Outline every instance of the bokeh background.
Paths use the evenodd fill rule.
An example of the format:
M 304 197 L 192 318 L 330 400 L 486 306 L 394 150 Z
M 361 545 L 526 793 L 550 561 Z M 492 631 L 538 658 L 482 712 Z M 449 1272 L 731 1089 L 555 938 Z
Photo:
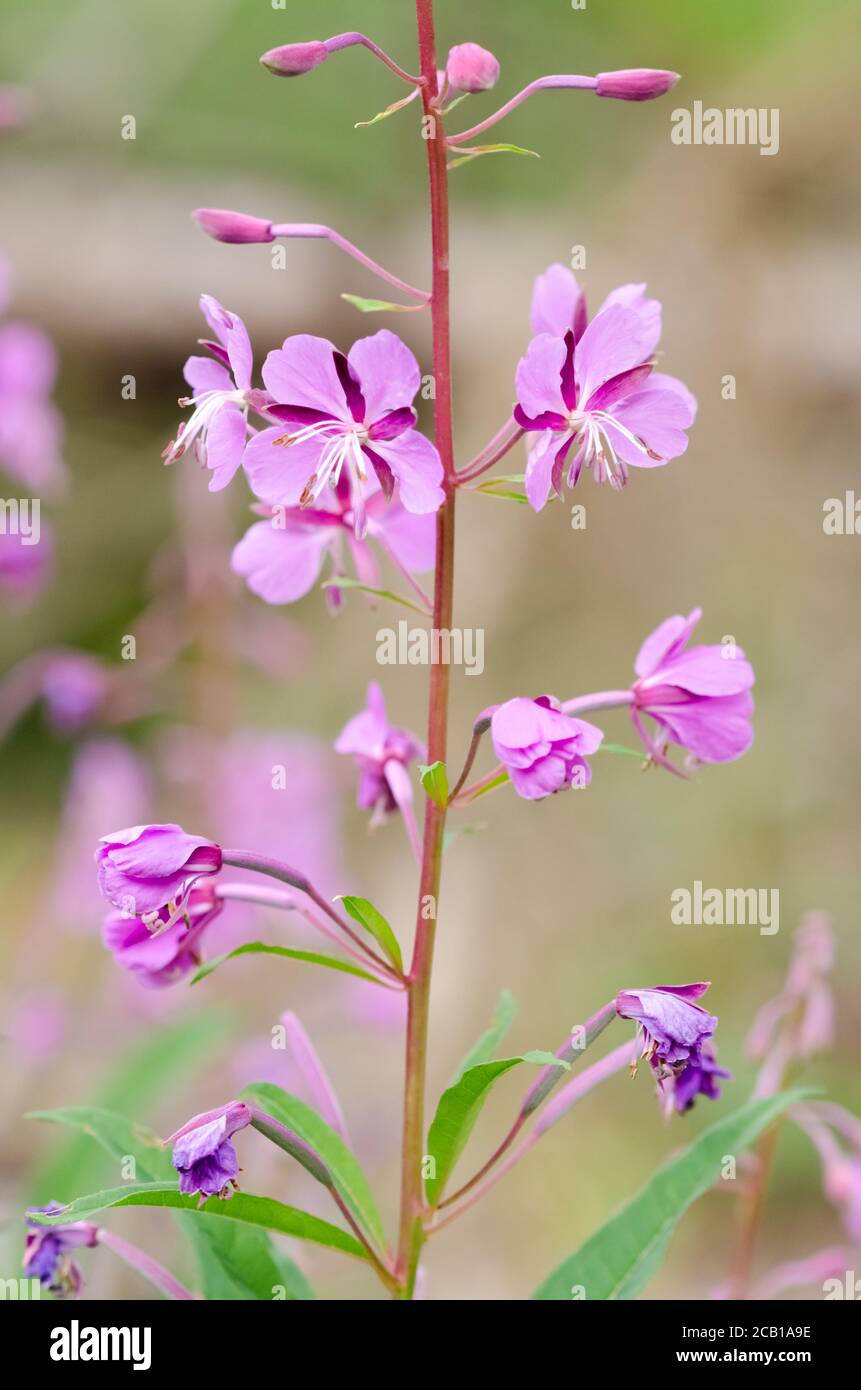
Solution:
M 570 1115 L 491 1196 L 428 1248 L 428 1298 L 522 1299 L 678 1146 L 747 1096 L 755 1073 L 743 1043 L 757 1007 L 780 989 L 800 915 L 815 906 L 831 913 L 837 940 L 837 1046 L 807 1073 L 827 1093 L 858 1111 L 858 830 L 858 537 L 823 534 L 822 503 L 857 485 L 857 8 L 846 0 L 592 1 L 580 12 L 563 0 L 438 0 L 439 48 L 474 39 L 499 55 L 502 99 L 541 73 L 653 65 L 680 70 L 684 80 L 666 100 L 640 106 L 548 92 L 514 114 L 498 134 L 542 155 L 484 158 L 452 174 L 456 439 L 461 462 L 477 451 L 509 411 L 535 274 L 582 243 L 592 307 L 616 284 L 641 279 L 664 302 L 664 363 L 695 390 L 701 411 L 685 458 L 634 478 L 624 495 L 581 482 L 588 527 L 572 531 L 567 505 L 542 512 L 476 494 L 459 504 L 456 621 L 486 630 L 485 674 L 453 677 L 452 766 L 479 708 L 521 692 L 573 693 L 626 684 L 639 642 L 665 615 L 703 605 L 703 641 L 733 635 L 757 666 L 756 742 L 748 757 L 683 783 L 624 758 L 597 757 L 591 790 L 531 806 L 502 791 L 480 802 L 447 854 L 432 1013 L 431 1100 L 486 1024 L 503 986 L 520 1001 L 511 1050 L 551 1047 L 620 987 L 708 977 L 723 1061 L 736 1075 L 720 1102 L 665 1125 L 646 1078 L 617 1077 Z M 372 677 L 382 678 L 394 722 L 423 732 L 426 671 L 375 666 L 376 631 L 402 614 L 370 609 L 357 594 L 333 620 L 318 590 L 290 609 L 265 608 L 228 570 L 229 550 L 248 522 L 244 483 L 213 497 L 191 461 L 166 472 L 158 456 L 177 425 L 182 363 L 202 332 L 197 296 L 209 291 L 247 319 L 258 357 L 298 330 L 347 342 L 386 323 L 404 336 L 430 371 L 427 325 L 419 316 L 363 319 L 338 294 L 379 294 L 375 280 L 325 243 L 289 243 L 286 270 L 273 270 L 268 247 L 226 247 L 205 239 L 187 215 L 197 205 L 231 206 L 278 219 L 328 222 L 411 281 L 426 279 L 424 152 L 413 108 L 371 129 L 353 129 L 402 92 L 365 52 L 349 51 L 300 83 L 278 82 L 256 65 L 266 47 L 361 26 L 407 66 L 415 62 L 412 8 L 401 0 L 328 0 L 275 9 L 265 0 L 10 0 L 3 6 L 0 78 L 29 92 L 32 117 L 0 144 L 0 250 L 15 274 L 14 313 L 44 326 L 58 345 L 68 489 L 46 508 L 58 535 L 55 579 L 32 607 L 7 606 L 0 623 L 3 672 L 44 648 L 79 647 L 108 663 L 119 692 L 104 719 L 67 737 L 52 730 L 38 701 L 10 723 L 0 757 L 2 1273 L 15 1271 L 23 1204 L 93 1190 L 113 1177 L 95 1146 L 21 1118 L 29 1108 L 99 1101 L 165 1132 L 264 1074 L 291 1086 L 290 1062 L 267 1045 L 284 1008 L 302 1018 L 340 1091 L 359 1153 L 393 1222 L 397 1196 L 401 1069 L 400 1018 L 374 1009 L 362 990 L 299 965 L 238 961 L 204 983 L 153 995 L 133 986 L 102 948 L 90 857 L 97 834 L 142 819 L 163 819 L 311 865 L 328 889 L 368 895 L 410 940 L 416 877 L 399 824 L 372 833 L 354 804 L 354 770 L 330 746 Z M 757 1272 L 844 1238 L 809 1144 L 787 1132 L 781 1144 L 756 1258 Z M 733 1246 L 733 1197 L 716 1192 L 689 1213 L 647 1297 L 703 1299 L 724 1279 Z M 779 888 L 781 931 L 671 925 L 670 893 L 698 879 L 709 886 Z M 672 145 L 669 113 L 691 104 L 780 108 L 780 151 Z M 245 1186 L 312 1207 L 304 1178 L 245 1136 Z M 377 1297 L 364 1272 L 311 1248 L 294 1252 L 322 1296 Z M 501 1081 L 463 1161 L 464 1175 L 495 1145 L 525 1083 L 517 1073 Z M 187 1273 L 171 1222 L 125 1211 L 115 1227 Z M 105 1253 L 86 1261 L 89 1297 L 147 1298 L 148 1288 Z M 251 937 L 307 943 L 285 920 L 262 922 L 237 908 L 219 925 L 220 945 Z M 605 717 L 608 739 L 634 742 L 622 714 Z M 468 99 L 466 125 L 493 108 L 485 97 Z M 273 764 L 288 766 L 288 790 L 270 790 Z M 137 661 L 120 662 L 126 636 L 137 637 Z M 724 375 L 737 377 L 737 399 L 721 399 Z M 136 117 L 136 140 L 120 138 L 126 115 Z

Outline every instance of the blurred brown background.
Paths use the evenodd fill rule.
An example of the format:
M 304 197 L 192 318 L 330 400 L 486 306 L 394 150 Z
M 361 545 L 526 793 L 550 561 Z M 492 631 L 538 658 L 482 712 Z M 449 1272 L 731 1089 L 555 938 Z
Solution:
M 582 243 L 588 262 L 580 276 L 593 309 L 617 283 L 643 280 L 664 303 L 663 365 L 690 385 L 701 403 L 687 456 L 664 469 L 635 475 L 623 496 L 581 481 L 588 529 L 572 531 L 566 505 L 531 510 L 482 496 L 463 497 L 458 513 L 457 622 L 485 629 L 485 674 L 453 677 L 452 768 L 478 709 L 517 693 L 575 693 L 627 684 L 639 641 L 668 614 L 703 605 L 702 641 L 733 634 L 757 667 L 756 743 L 747 758 L 684 784 L 623 758 L 596 758 L 591 791 L 531 806 L 501 791 L 461 818 L 486 824 L 447 852 L 433 1003 L 431 1101 L 485 1025 L 504 985 L 521 1004 L 510 1051 L 556 1046 L 569 1028 L 621 987 L 708 977 L 723 1061 L 737 1076 L 720 1103 L 663 1125 L 647 1078 L 618 1077 L 582 1105 L 485 1202 L 428 1248 L 429 1298 L 522 1298 L 688 1137 L 747 1097 L 753 1073 L 742 1046 L 755 1009 L 780 987 L 799 916 L 812 906 L 831 912 L 838 940 L 838 1047 L 809 1073 L 830 1094 L 858 1110 L 857 804 L 858 537 L 823 535 L 822 504 L 857 485 L 857 9 L 848 2 L 617 0 L 575 11 L 563 0 L 438 0 L 438 46 L 477 40 L 501 59 L 500 101 L 543 72 L 661 65 L 684 74 L 671 96 L 643 106 L 544 93 L 507 120 L 498 137 L 540 151 L 541 161 L 495 156 L 455 171 L 452 184 L 457 449 L 465 462 L 497 428 L 511 405 L 514 366 L 526 345 L 533 276 Z M 247 319 L 258 361 L 290 332 L 320 332 L 344 344 L 385 324 L 404 334 L 429 372 L 428 326 L 417 316 L 361 318 L 338 293 L 379 294 L 373 278 L 323 243 L 288 244 L 286 271 L 273 271 L 268 247 L 226 247 L 204 239 L 187 214 L 202 203 L 291 220 L 328 222 L 409 280 L 427 279 L 423 148 L 412 109 L 368 130 L 353 127 L 402 93 L 368 54 L 351 50 L 300 83 L 277 82 L 256 65 L 266 47 L 361 26 L 408 67 L 415 61 L 411 6 L 391 0 L 294 5 L 284 14 L 260 0 L 77 0 L 4 5 L 0 76 L 31 91 L 33 121 L 2 144 L 2 252 L 15 272 L 15 313 L 41 322 L 59 345 L 71 487 L 50 510 L 59 536 L 58 576 L 35 609 L 0 620 L 2 668 L 49 643 L 79 646 L 113 660 L 156 593 L 190 640 L 157 678 L 157 708 L 119 730 L 154 769 L 157 816 L 219 835 L 230 811 L 210 784 L 215 753 L 242 729 L 266 729 L 279 749 L 303 731 L 320 740 L 283 816 L 287 860 L 326 778 L 340 810 L 322 812 L 308 852 L 327 850 L 333 889 L 368 895 L 409 939 L 416 877 L 397 823 L 368 838 L 349 769 L 327 746 L 381 677 L 394 721 L 423 733 L 426 671 L 375 666 L 376 632 L 402 614 L 368 609 L 357 595 L 333 621 L 317 591 L 291 609 L 265 610 L 228 571 L 229 549 L 248 519 L 245 484 L 213 498 L 190 462 L 165 473 L 158 456 L 177 425 L 182 363 L 202 331 L 196 300 L 206 290 Z M 51 887 L 75 742 L 56 737 L 34 711 L 20 721 L 2 751 L 2 1003 L 8 1016 L 27 1001 L 59 1018 L 57 1043 L 34 1054 L 8 1025 L 0 1084 L 6 1118 L 0 1168 L 4 1252 L 18 1247 L 17 1214 L 26 1199 L 74 1196 L 44 1188 L 64 1136 L 18 1119 L 24 1109 L 110 1098 L 162 1133 L 237 1091 L 282 1009 L 295 1009 L 308 1027 L 343 1097 L 357 1147 L 393 1221 L 397 1187 L 401 1060 L 398 1027 L 365 1018 L 355 996 L 305 968 L 238 962 L 204 984 L 142 1005 L 99 945 L 99 909 L 71 928 Z M 787 1134 L 772 1187 L 757 1268 L 841 1239 L 811 1150 Z M 711 1195 L 690 1212 L 648 1297 L 704 1298 L 724 1276 L 732 1243 L 727 1194 Z M 780 153 L 768 159 L 749 147 L 677 147 L 670 142 L 670 111 L 693 104 L 780 108 Z M 781 931 L 670 925 L 670 892 L 698 879 L 708 886 L 779 888 Z M 112 1091 L 120 1059 L 195 1016 L 204 1032 L 188 1067 Z M 303 1181 L 244 1136 L 245 1186 L 311 1206 Z M 322 1295 L 369 1297 L 370 1280 L 323 1253 L 296 1254 Z M 524 1077 L 502 1081 L 462 1164 L 481 1162 L 512 1115 Z M 89 1262 L 90 1296 L 145 1297 L 146 1287 L 103 1257 Z M 181 1269 L 169 1223 L 124 1213 L 122 1229 Z M 80 1191 L 99 1187 L 105 1169 L 93 1148 L 82 1162 Z M 622 714 L 603 720 L 610 741 L 635 742 Z M 493 109 L 486 96 L 466 103 L 465 126 Z M 235 654 L 239 635 L 257 634 L 254 661 Z M 121 400 L 121 377 L 135 375 L 137 399 Z M 737 377 L 737 400 L 721 399 L 724 375 Z M 127 114 L 137 118 L 137 140 L 120 138 Z M 502 471 L 523 471 L 519 451 Z

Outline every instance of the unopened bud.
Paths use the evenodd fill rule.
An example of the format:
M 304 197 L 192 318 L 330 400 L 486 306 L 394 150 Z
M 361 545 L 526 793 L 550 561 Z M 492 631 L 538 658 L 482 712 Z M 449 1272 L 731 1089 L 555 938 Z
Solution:
M 230 210 L 223 209 L 199 208 L 191 214 L 208 235 L 221 242 L 235 244 L 269 243 L 276 238 L 270 221 Z
M 446 68 L 447 77 L 452 87 L 463 93 L 476 93 L 496 86 L 500 72 L 499 62 L 492 53 L 474 43 L 465 43 L 452 48 L 449 53 Z
M 631 69 L 598 74 L 595 91 L 598 96 L 634 101 L 648 100 L 661 96 L 671 89 L 679 81 L 679 74 L 671 71 L 647 69 Z
M 293 77 L 302 75 L 321 65 L 329 55 L 329 50 L 322 41 L 310 41 L 309 42 L 283 45 L 267 51 L 260 58 L 260 63 L 275 75 Z

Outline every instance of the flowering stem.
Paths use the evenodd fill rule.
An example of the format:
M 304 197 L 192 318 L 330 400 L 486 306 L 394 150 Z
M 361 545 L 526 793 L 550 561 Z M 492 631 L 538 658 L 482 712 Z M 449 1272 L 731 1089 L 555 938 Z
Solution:
M 330 227 L 320 224 L 283 223 L 272 225 L 272 232 L 278 237 L 293 238 L 327 239 L 365 267 L 396 288 L 422 301 L 422 308 L 430 299 L 430 295 L 395 276 Z
M 421 72 L 424 79 L 422 98 L 428 133 L 427 148 L 433 267 L 431 305 L 433 332 L 433 367 L 435 386 L 435 442 L 445 469 L 445 499 L 437 515 L 437 541 L 432 625 L 439 630 L 452 628 L 455 506 L 450 357 L 448 203 L 446 153 L 441 117 L 433 108 L 437 95 L 437 69 L 432 0 L 415 0 Z M 409 1001 L 406 1048 L 400 1228 L 396 1270 L 401 1284 L 400 1298 L 412 1299 L 419 1257 L 424 1240 L 422 1158 L 424 1127 L 424 1100 L 430 988 L 446 811 L 429 797 L 426 803 L 415 942 L 409 977 Z M 428 725 L 428 762 L 446 761 L 449 666 L 442 662 L 431 665 Z
M 481 451 L 466 465 L 457 474 L 458 485 L 462 485 L 476 478 L 499 462 L 523 436 L 525 432 L 512 417 L 505 424 Z
M 400 978 L 353 930 L 304 876 L 289 866 L 271 858 L 249 851 L 223 850 L 223 864 L 264 874 L 286 883 L 307 895 L 324 914 L 330 918 L 338 927 L 375 965 L 393 978 Z
M 175 1300 L 194 1301 L 195 1296 L 178 1281 L 157 1261 L 134 1245 L 105 1228 L 98 1228 L 96 1235 L 96 1242 L 110 1249 L 126 1263 L 141 1274 L 167 1297 Z
M 407 83 L 417 87 L 424 85 L 426 81 L 425 76 L 413 76 L 404 70 L 381 48 L 367 36 L 357 31 L 351 31 L 333 37 L 325 41 L 326 48 L 330 51 L 360 45 L 365 47 L 387 66 L 390 70 Z
M 367 968 L 368 962 L 364 946 L 362 952 L 348 945 L 334 929 L 314 915 L 298 898 L 287 892 L 241 883 L 219 883 L 215 889 L 216 896 L 225 901 L 240 901 L 281 910 L 296 912 L 316 930 L 338 945 L 346 954 Z M 381 979 L 377 982 L 384 988 L 393 989 L 394 985 Z M 392 972 L 386 967 L 387 974 L 390 978 Z
M 539 90 L 568 88 L 593 89 L 597 86 L 597 78 L 577 75 L 548 75 L 532 82 L 513 97 L 493 114 L 481 122 L 467 130 L 448 137 L 448 146 L 456 146 L 467 141 L 495 125 L 514 109 Z

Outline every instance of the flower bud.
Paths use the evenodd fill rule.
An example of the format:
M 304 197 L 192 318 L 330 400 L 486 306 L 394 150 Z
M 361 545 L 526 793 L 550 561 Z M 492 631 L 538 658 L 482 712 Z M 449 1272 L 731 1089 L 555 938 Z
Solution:
M 465 43 L 451 49 L 448 56 L 446 74 L 452 87 L 463 93 L 476 93 L 496 86 L 500 72 L 499 62 L 492 53 L 474 43 Z
M 634 101 L 650 100 L 664 94 L 678 82 L 679 74 L 671 71 L 648 69 L 631 69 L 598 74 L 595 91 L 598 96 Z
M 267 51 L 260 58 L 260 63 L 275 75 L 290 77 L 300 76 L 321 65 L 329 55 L 329 50 L 322 41 L 310 41 L 309 42 L 283 45 Z
M 193 211 L 192 216 L 208 235 L 221 242 L 235 244 L 269 243 L 275 239 L 271 221 L 224 209 L 200 208 Z

